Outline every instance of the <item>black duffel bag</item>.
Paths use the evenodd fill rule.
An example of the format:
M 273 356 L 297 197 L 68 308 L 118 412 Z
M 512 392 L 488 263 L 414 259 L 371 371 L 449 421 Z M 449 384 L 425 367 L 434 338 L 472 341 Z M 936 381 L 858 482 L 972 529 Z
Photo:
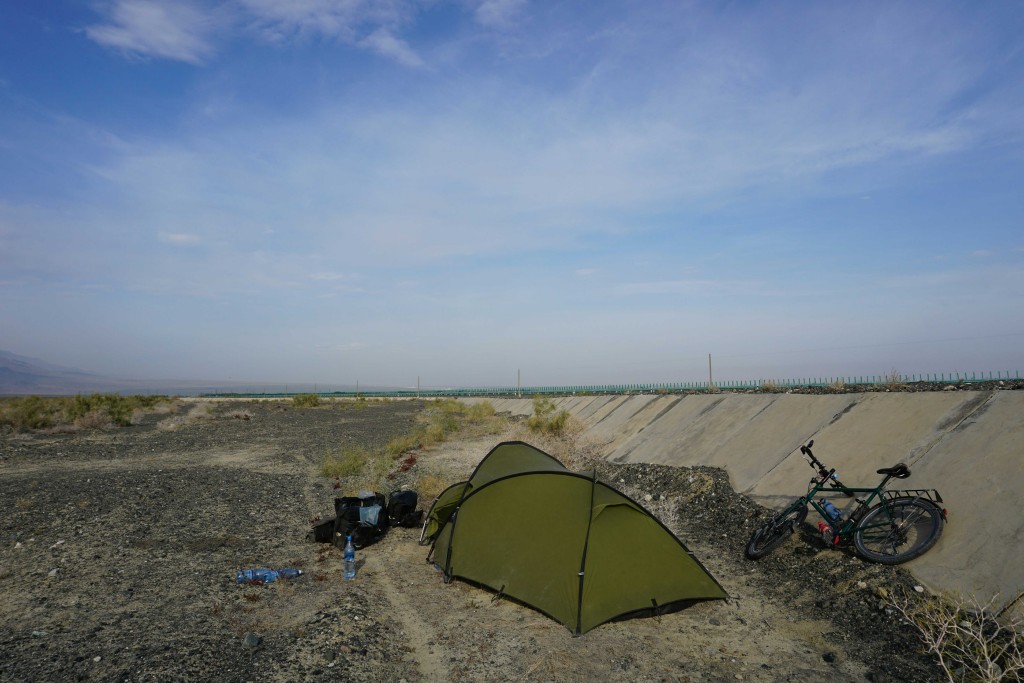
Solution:
M 344 547 L 347 537 L 351 535 L 355 548 L 361 548 L 373 543 L 386 533 L 388 520 L 385 508 L 386 498 L 383 494 L 366 492 L 356 496 L 348 496 L 335 499 L 335 518 L 333 542 L 340 547 Z

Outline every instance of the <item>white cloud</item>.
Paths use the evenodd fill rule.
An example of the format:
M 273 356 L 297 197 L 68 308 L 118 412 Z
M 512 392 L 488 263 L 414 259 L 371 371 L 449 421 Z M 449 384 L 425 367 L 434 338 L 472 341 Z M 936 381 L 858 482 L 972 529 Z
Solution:
M 482 25 L 494 28 L 505 28 L 511 26 L 522 14 L 526 6 L 526 0 L 483 0 L 474 12 L 475 20 Z
M 194 246 L 201 244 L 201 240 L 197 235 L 185 233 L 172 233 L 161 231 L 158 234 L 159 241 L 164 244 L 183 247 Z
M 639 295 L 643 296 L 673 294 L 692 295 L 734 294 L 753 295 L 773 295 L 775 292 L 766 292 L 762 283 L 747 281 L 700 279 L 688 279 L 686 280 L 671 280 L 629 283 L 616 286 L 614 292 L 620 295 L 633 296 Z
M 108 8 L 108 23 L 86 27 L 85 32 L 89 38 L 102 45 L 121 50 L 132 55 L 164 58 L 196 64 L 202 63 L 215 52 L 209 38 L 216 24 L 211 15 L 186 2 L 162 2 L 158 0 L 115 0 Z
M 391 59 L 405 66 L 413 68 L 422 68 L 425 64 L 418 54 L 403 40 L 395 36 L 389 29 L 379 28 L 359 42 L 359 45 L 367 48 L 380 55 Z
M 86 35 L 97 43 L 136 56 L 162 58 L 197 64 L 207 61 L 217 50 L 216 42 L 225 42 L 231 37 L 255 34 L 267 42 L 278 43 L 315 36 L 338 40 L 357 48 L 366 49 L 408 67 L 421 68 L 424 61 L 399 33 L 413 21 L 418 4 L 411 0 L 243 0 L 212 7 L 188 1 L 170 0 L 115 0 L 99 9 L 107 21 L 85 28 Z
M 367 344 L 363 342 L 353 341 L 352 342 L 342 343 L 318 344 L 316 348 L 331 352 L 338 352 L 345 353 L 357 351 L 367 348 Z
M 352 276 L 341 273 L 333 272 L 319 272 L 310 274 L 309 276 L 310 280 L 331 282 L 351 279 Z
M 401 0 L 241 0 L 239 6 L 244 9 L 243 21 L 251 23 L 265 38 L 278 42 L 297 36 L 318 35 L 335 38 L 351 43 L 356 42 L 367 26 L 395 26 L 406 22 L 411 12 L 411 3 Z

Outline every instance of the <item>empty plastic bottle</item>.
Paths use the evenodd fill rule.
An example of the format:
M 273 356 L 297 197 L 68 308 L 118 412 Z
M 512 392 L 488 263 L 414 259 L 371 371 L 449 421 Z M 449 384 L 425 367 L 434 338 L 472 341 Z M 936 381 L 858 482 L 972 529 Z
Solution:
M 351 535 L 348 535 L 344 550 L 344 578 L 347 580 L 355 579 L 357 571 L 355 559 L 355 549 L 353 544 Z
M 282 578 L 287 579 L 295 578 L 302 575 L 301 570 L 290 568 L 284 568 L 276 570 L 265 568 L 258 568 L 238 571 L 236 577 L 237 583 L 270 583 Z
M 832 521 L 839 521 L 842 519 L 843 515 L 842 511 L 837 508 L 834 504 L 827 500 L 823 500 L 821 504 Z

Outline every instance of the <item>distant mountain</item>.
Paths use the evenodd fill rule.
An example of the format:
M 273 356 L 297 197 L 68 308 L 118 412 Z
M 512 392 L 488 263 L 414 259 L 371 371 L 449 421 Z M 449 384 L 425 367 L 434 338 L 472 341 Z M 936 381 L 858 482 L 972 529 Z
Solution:
M 23 356 L 0 349 L 0 395 L 42 394 L 46 395 L 109 391 L 120 391 L 126 389 L 125 385 L 131 383 L 69 367 L 52 364 L 36 358 Z
M 137 380 L 116 378 L 88 372 L 75 368 L 57 365 L 38 359 L 0 350 L 0 396 L 25 395 L 65 395 L 101 393 L 187 395 L 234 392 L 243 393 L 308 392 L 316 388 L 320 391 L 350 391 L 355 387 L 318 385 L 307 383 L 286 384 L 212 380 L 189 380 L 155 379 Z M 363 390 L 368 391 L 373 389 L 364 385 Z

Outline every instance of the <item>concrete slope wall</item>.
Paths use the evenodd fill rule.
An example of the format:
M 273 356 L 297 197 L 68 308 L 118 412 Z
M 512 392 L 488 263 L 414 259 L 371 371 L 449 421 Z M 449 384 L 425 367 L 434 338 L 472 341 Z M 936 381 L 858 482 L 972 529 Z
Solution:
M 996 593 L 1007 602 L 1024 588 L 1024 391 L 981 392 L 953 391 L 928 393 L 878 393 L 822 395 L 752 394 L 569 397 L 556 400 L 556 405 L 584 421 L 587 437 L 600 444 L 605 458 L 622 463 L 657 463 L 677 466 L 712 465 L 728 471 L 734 488 L 765 504 L 780 507 L 802 492 L 812 474 L 798 447 L 813 437 L 817 456 L 836 470 L 847 485 L 870 486 L 881 480 L 876 469 L 905 461 L 913 475 L 889 488 L 937 488 L 951 514 L 942 539 L 933 550 L 906 565 L 918 578 L 935 588 L 976 594 L 984 600 Z M 495 410 L 516 415 L 532 415 L 531 399 L 492 399 Z

